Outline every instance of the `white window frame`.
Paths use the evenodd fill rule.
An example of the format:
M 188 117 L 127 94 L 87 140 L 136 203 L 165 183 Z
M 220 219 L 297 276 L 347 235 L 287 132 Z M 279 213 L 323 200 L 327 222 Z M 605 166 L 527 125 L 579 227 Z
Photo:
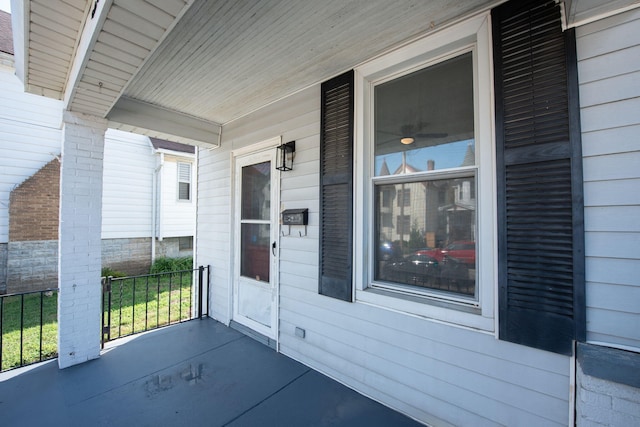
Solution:
M 360 66 L 355 71 L 355 158 L 359 160 L 355 165 L 354 209 L 363 215 L 355 215 L 354 224 L 354 278 L 356 301 L 384 308 L 495 333 L 497 314 L 497 252 L 495 146 L 494 123 L 493 79 L 490 13 L 484 12 L 415 41 Z M 476 186 L 478 238 L 476 243 L 478 300 L 472 301 L 462 298 L 438 297 L 436 293 L 427 297 L 403 291 L 401 285 L 394 289 L 380 289 L 372 286 L 374 257 L 374 230 L 373 183 L 374 171 L 372 134 L 373 89 L 376 84 L 441 61 L 471 49 L 473 53 L 474 79 L 474 122 L 477 172 Z
M 191 162 L 177 161 L 176 169 L 177 171 L 177 191 L 176 198 L 178 202 L 187 202 L 187 203 L 192 201 L 193 174 L 193 165 Z M 186 182 L 189 184 L 189 192 L 188 199 L 180 199 L 180 183 L 184 183 Z M 180 171 L 180 164 L 186 164 L 189 168 L 189 181 L 181 180 Z

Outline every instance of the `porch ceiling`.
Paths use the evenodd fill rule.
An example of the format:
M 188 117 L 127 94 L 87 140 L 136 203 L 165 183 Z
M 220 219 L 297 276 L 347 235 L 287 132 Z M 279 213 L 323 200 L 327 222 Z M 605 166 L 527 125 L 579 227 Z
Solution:
M 24 0 L 17 19 L 22 25 L 22 44 L 16 51 L 24 56 L 23 64 L 16 67 L 28 91 L 64 100 L 68 110 L 109 118 L 110 126 L 180 142 L 193 143 L 200 141 L 215 143 L 222 125 L 313 84 L 323 81 L 412 38 L 438 28 L 459 17 L 502 2 L 498 0 L 321 0 L 239 0 Z M 604 0 L 574 1 L 568 3 L 569 13 L 578 14 L 604 4 Z
M 380 0 L 349 1 L 339 0 L 281 0 L 232 2 L 196 0 L 159 49 L 151 56 L 123 92 L 125 96 L 220 123 L 226 123 L 277 99 L 335 75 L 409 38 L 486 4 L 487 0 L 450 1 Z

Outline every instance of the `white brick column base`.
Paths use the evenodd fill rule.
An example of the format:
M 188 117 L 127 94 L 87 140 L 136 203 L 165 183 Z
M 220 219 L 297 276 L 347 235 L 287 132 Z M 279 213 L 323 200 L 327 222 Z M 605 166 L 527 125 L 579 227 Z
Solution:
M 62 159 L 60 175 L 60 208 L 58 276 L 59 281 L 58 314 L 58 365 L 63 368 L 97 358 L 100 354 L 101 304 L 101 226 L 104 137 L 108 121 L 96 117 L 65 111 L 63 117 L 62 140 Z

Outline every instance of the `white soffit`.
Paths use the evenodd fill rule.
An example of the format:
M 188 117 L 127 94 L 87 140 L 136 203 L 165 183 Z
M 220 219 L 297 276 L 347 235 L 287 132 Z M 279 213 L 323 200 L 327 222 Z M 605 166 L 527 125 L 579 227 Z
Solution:
M 24 58 L 19 59 L 24 63 L 21 76 L 27 92 L 38 94 L 58 99 L 62 99 L 69 71 L 84 21 L 89 9 L 90 5 L 86 0 L 33 0 L 25 1 L 21 8 L 15 11 L 22 19 L 15 31 L 23 30 L 25 41 Z M 15 0 L 12 5 L 19 6 Z M 21 41 L 23 36 L 18 36 Z
M 579 26 L 633 8 L 640 7 L 640 0 L 565 0 L 565 9 L 567 16 L 567 25 L 570 27 Z
M 227 123 L 297 91 L 327 79 L 419 35 L 426 33 L 497 1 L 479 0 L 456 1 L 450 0 L 417 1 L 413 0 L 378 0 L 356 1 L 332 0 L 268 0 L 254 1 L 196 0 L 173 30 L 133 79 L 124 92 L 127 97 L 219 123 Z
M 125 87 L 151 54 L 160 44 L 189 7 L 192 0 L 104 0 L 96 3 L 96 15 L 88 19 L 80 44 L 79 54 L 74 60 L 74 69 L 69 78 L 70 86 L 66 89 L 65 100 L 69 110 L 105 117 L 120 97 Z

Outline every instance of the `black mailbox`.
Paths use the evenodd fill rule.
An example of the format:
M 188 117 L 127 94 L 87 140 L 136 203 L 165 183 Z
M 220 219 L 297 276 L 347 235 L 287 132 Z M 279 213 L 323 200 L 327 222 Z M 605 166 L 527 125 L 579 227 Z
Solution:
M 282 224 L 291 226 L 292 225 L 308 225 L 308 209 L 287 209 L 282 212 Z

